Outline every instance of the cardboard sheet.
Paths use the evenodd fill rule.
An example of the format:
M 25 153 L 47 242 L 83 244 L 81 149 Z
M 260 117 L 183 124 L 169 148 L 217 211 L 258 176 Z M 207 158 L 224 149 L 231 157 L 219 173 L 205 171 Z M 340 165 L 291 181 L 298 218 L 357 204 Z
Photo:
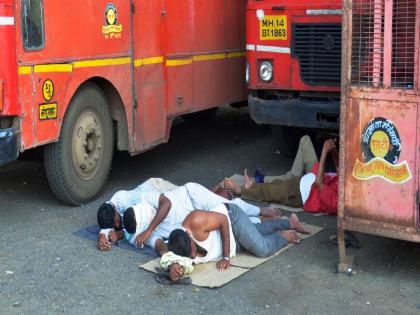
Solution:
M 217 270 L 215 262 L 208 262 L 210 263 L 195 265 L 194 270 L 192 274 L 188 275 L 192 280 L 192 284 L 197 286 L 204 287 L 213 288 L 220 287 L 226 284 L 245 273 L 251 269 L 232 266 L 228 271 L 220 272 Z M 152 260 L 145 264 L 138 266 L 141 268 L 154 273 L 157 273 L 156 268 L 160 268 L 159 258 Z
M 265 258 L 259 258 L 254 256 L 249 253 L 245 252 L 240 252 L 232 259 L 231 264 L 234 266 L 252 269 L 278 255 L 294 245 L 290 244 L 281 249 L 273 255 Z M 318 233 L 325 228 L 313 225 L 304 224 L 305 228 L 311 233 L 309 234 L 299 234 L 300 239 L 303 240 L 313 236 Z
M 225 272 L 219 272 L 216 268 L 216 262 L 211 262 L 204 264 L 195 265 L 193 273 L 187 276 L 191 277 L 193 285 L 210 288 L 214 288 L 222 286 L 237 278 L 251 269 L 256 267 L 278 255 L 294 245 L 288 245 L 269 257 L 261 258 L 256 257 L 246 252 L 241 252 L 232 259 L 230 269 Z M 141 268 L 150 272 L 157 273 L 160 267 L 159 258 L 158 258 L 138 266 Z M 300 234 L 300 239 L 303 240 L 313 236 L 324 229 L 323 227 L 305 224 L 305 226 L 312 234 Z

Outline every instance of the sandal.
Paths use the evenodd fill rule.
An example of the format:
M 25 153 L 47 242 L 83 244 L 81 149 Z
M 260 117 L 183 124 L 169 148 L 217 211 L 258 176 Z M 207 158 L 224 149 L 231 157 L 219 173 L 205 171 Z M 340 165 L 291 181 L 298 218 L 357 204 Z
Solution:
M 349 247 L 353 247 L 357 249 L 360 249 L 361 247 L 359 240 L 357 239 L 355 235 L 348 231 L 345 231 L 344 234 L 345 247 L 347 248 Z M 338 245 L 338 239 L 337 235 L 331 235 L 329 238 L 329 239 L 333 244 Z
M 171 284 L 169 285 L 176 284 L 185 284 L 187 285 L 192 283 L 192 281 L 190 277 L 183 277 L 175 281 L 172 281 L 172 280 L 169 275 L 170 274 L 165 273 L 161 273 L 156 276 L 156 281 L 160 283 L 161 284 Z

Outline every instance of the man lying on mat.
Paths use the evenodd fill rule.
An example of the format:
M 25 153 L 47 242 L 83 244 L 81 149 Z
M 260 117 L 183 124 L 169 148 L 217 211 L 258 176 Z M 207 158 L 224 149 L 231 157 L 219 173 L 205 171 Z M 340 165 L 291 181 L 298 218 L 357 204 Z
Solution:
M 118 192 L 107 202 L 101 205 L 97 213 L 98 224 L 102 230 L 99 235 L 98 246 L 100 250 L 105 251 L 110 250 L 112 242 L 116 242 L 124 237 L 123 224 L 122 217 L 127 209 L 137 204 L 142 203 L 150 204 L 159 211 L 156 221 L 143 234 L 139 235 L 137 243 L 141 246 L 159 224 L 166 216 L 173 202 L 177 208 L 189 210 L 179 219 L 176 220 L 177 224 L 180 224 L 187 214 L 194 209 L 210 209 L 219 204 L 229 200 L 215 194 L 198 184 L 193 183 L 189 183 L 183 186 L 177 187 L 162 179 L 150 179 L 132 190 L 128 191 L 123 190 Z M 231 202 L 237 204 L 243 208 L 249 216 L 252 216 L 254 222 L 259 222 L 258 215 L 270 217 L 280 215 L 279 209 L 269 208 L 261 208 L 245 202 L 239 198 L 235 198 Z M 162 189 L 157 189 L 155 186 L 164 187 L 169 185 L 171 190 L 177 190 L 171 193 L 167 192 L 162 195 Z M 155 246 L 156 239 L 151 242 L 153 249 Z M 172 214 L 178 217 L 177 211 Z M 160 185 L 152 185 L 157 181 Z M 164 181 L 166 185 L 160 184 Z M 172 228 L 167 234 L 168 236 Z
M 146 202 L 142 196 L 146 193 L 160 191 L 156 187 L 162 186 L 160 187 L 166 186 L 166 188 L 173 189 L 177 187 L 168 182 L 158 178 L 152 178 L 139 185 L 139 186 L 131 190 L 122 190 L 115 193 L 109 201 L 102 204 L 97 211 L 97 218 L 98 224 L 101 229 L 98 239 L 98 248 L 102 251 L 107 251 L 111 249 L 111 244 L 124 238 L 123 220 L 122 220 L 125 210 L 137 204 L 146 203 Z
M 309 212 L 322 212 L 336 215 L 338 206 L 338 177 L 336 173 L 324 173 L 327 156 L 330 153 L 337 170 L 338 168 L 338 152 L 336 148 L 336 139 L 330 139 L 325 141 L 323 147 L 319 163 L 312 143 L 308 135 L 301 138 L 298 151 L 291 170 L 284 175 L 278 176 L 262 176 L 262 183 L 255 183 L 248 175 L 246 169 L 244 173 L 245 179 L 245 186 L 241 187 L 229 179 L 224 179 L 224 185 L 235 193 L 241 196 L 245 199 L 278 203 L 288 206 L 295 207 L 302 207 Z
M 300 222 L 294 213 L 289 219 L 275 219 L 256 224 L 252 224 L 247 216 L 236 204 L 222 204 L 209 211 L 196 210 L 190 213 L 184 220 L 180 229 L 172 231 L 169 237 L 168 250 L 177 255 L 191 258 L 195 264 L 213 261 L 217 261 L 216 267 L 221 271 L 229 269 L 231 257 L 235 256 L 238 245 L 258 257 L 268 257 L 289 243 L 299 243 L 297 232 L 308 233 Z M 179 264 L 175 263 L 170 266 L 170 277 L 174 281 L 183 276 L 183 269 Z
M 135 242 L 139 247 L 145 244 L 150 247 L 155 249 L 159 256 L 167 250 L 162 240 L 169 238 L 170 232 L 180 227 L 182 222 L 189 213 L 196 209 L 209 210 L 223 203 L 232 203 L 240 206 L 253 223 L 261 223 L 261 221 L 258 216 L 273 217 L 279 216 L 281 213 L 278 209 L 270 208 L 261 208 L 245 202 L 237 197 L 230 201 L 212 192 L 201 185 L 194 183 L 188 183 L 184 185 L 163 194 L 156 192 L 150 192 L 143 194 L 143 199 L 154 208 L 157 209 L 155 216 L 148 225 L 143 225 L 144 220 L 141 210 L 130 208 L 125 211 L 124 216 L 123 223 L 126 230 L 129 234 L 137 234 Z M 140 231 L 138 229 L 140 222 L 143 226 L 147 226 L 146 230 Z

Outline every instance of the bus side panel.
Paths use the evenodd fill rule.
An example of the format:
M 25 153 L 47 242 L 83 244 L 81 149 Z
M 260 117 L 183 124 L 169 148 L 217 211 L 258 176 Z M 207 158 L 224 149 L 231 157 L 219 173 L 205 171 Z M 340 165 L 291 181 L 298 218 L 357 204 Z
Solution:
M 244 52 L 241 56 L 229 57 L 227 59 L 227 69 L 228 73 L 227 78 L 227 84 L 228 88 L 227 93 L 227 103 L 231 103 L 240 102 L 246 100 L 247 96 L 247 91 L 245 81 L 245 66 L 246 58 Z
M 165 29 L 166 35 L 165 39 L 166 45 L 166 58 L 167 108 L 167 116 L 173 116 L 190 111 L 192 102 L 192 31 L 193 27 L 192 22 L 193 9 L 194 1 L 186 0 L 180 0 L 174 1 L 166 0 L 166 24 Z
M 131 10 L 130 1 L 120 0 L 113 1 L 117 11 L 117 16 L 116 25 L 121 27 L 121 32 L 112 33 L 112 35 L 102 28 L 106 26 L 105 15 L 105 10 L 109 1 L 102 0 L 98 1 L 80 0 L 74 0 L 72 1 L 44 1 L 44 13 L 45 45 L 44 49 L 29 52 L 25 52 L 21 44 L 18 47 L 18 52 L 19 60 L 28 63 L 34 62 L 38 63 L 42 62 L 51 63 L 55 61 L 66 61 L 70 59 L 90 59 L 121 56 L 130 54 L 131 41 L 130 26 Z M 18 9 L 20 13 L 20 8 L 18 3 Z M 60 21 L 66 21 L 61 24 Z
M 245 66 L 246 58 L 245 54 L 246 34 L 246 8 L 247 0 L 239 0 L 237 1 L 227 1 L 226 6 L 226 25 L 227 47 L 228 51 L 240 52 L 238 53 L 228 54 L 227 63 L 227 69 L 228 73 L 227 80 L 227 102 L 230 103 L 239 102 L 245 100 L 247 96 L 247 91 L 245 83 Z
M 18 80 L 20 89 L 19 90 L 19 101 L 21 105 L 22 115 L 20 123 L 21 139 L 21 152 L 29 148 L 36 146 L 36 141 L 35 126 L 36 108 L 34 107 L 33 88 L 33 80 L 31 74 L 20 74 Z M 23 89 L 20 87 L 26 87 Z
M 1 44 L 0 55 L 1 64 L 0 71 L 0 114 L 9 115 L 16 115 L 20 113 L 20 108 L 17 99 L 17 78 L 16 63 L 17 65 L 16 56 L 15 27 L 16 21 L 14 8 L 10 0 L 0 4 L 0 40 Z
M 226 40 L 226 15 L 225 0 L 219 0 L 207 1 L 205 0 L 195 0 L 195 10 L 193 16 L 193 40 L 195 53 L 199 59 L 194 60 L 193 67 L 193 111 L 197 111 L 203 109 L 225 104 L 227 100 L 227 67 L 225 53 L 227 45 Z
M 26 51 L 23 47 L 21 18 L 17 22 L 17 49 L 21 64 L 19 69 L 27 69 L 19 76 L 20 84 L 20 98 L 23 105 L 22 136 L 22 148 L 26 149 L 57 140 L 60 134 L 61 125 L 70 102 L 79 87 L 85 82 L 95 77 L 107 80 L 115 87 L 122 99 L 127 117 L 129 131 L 132 130 L 132 80 L 131 59 L 125 57 L 130 55 L 129 46 L 131 42 L 130 17 L 131 7 L 127 1 L 115 1 L 118 16 L 116 24 L 122 26 L 120 33 L 114 33 L 113 37 L 104 31 L 106 1 L 94 2 L 83 0 L 70 2 L 44 2 L 44 18 L 45 46 L 38 50 Z M 46 81 L 53 85 L 54 93 L 51 99 L 46 98 L 44 87 Z M 17 9 L 21 13 L 19 1 Z M 72 10 L 80 7 L 84 10 Z M 60 24 L 56 21 L 67 21 Z
M 134 42 L 135 78 L 134 77 L 135 90 L 137 101 L 137 108 L 134 112 L 135 123 L 133 145 L 136 152 L 147 149 L 164 141 L 166 134 L 165 84 L 164 79 L 163 46 L 164 48 L 164 17 L 162 13 L 164 9 L 164 0 L 151 1 L 143 0 L 135 0 L 136 11 L 134 15 Z
M 50 72 L 48 73 L 34 73 L 34 99 L 33 120 L 36 130 L 36 140 L 37 144 L 47 143 L 58 138 L 60 133 L 60 129 L 67 105 L 65 102 L 67 87 L 70 79 L 71 73 L 67 72 Z

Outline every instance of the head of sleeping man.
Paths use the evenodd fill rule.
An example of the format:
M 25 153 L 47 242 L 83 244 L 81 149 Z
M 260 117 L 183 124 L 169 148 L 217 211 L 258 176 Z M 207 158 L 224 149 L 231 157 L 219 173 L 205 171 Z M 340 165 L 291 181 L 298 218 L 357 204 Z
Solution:
M 122 228 L 121 223 L 122 223 L 122 219 L 120 214 L 115 210 L 114 206 L 110 203 L 103 203 L 99 208 L 97 212 L 97 218 L 98 224 L 102 230 L 103 229 L 114 228 L 114 229 L 119 230 Z
M 153 207 L 146 203 L 143 202 L 127 209 L 124 214 L 123 219 L 123 223 L 127 233 L 132 234 L 139 234 L 145 231 L 149 226 L 154 217 L 155 217 L 156 211 Z

